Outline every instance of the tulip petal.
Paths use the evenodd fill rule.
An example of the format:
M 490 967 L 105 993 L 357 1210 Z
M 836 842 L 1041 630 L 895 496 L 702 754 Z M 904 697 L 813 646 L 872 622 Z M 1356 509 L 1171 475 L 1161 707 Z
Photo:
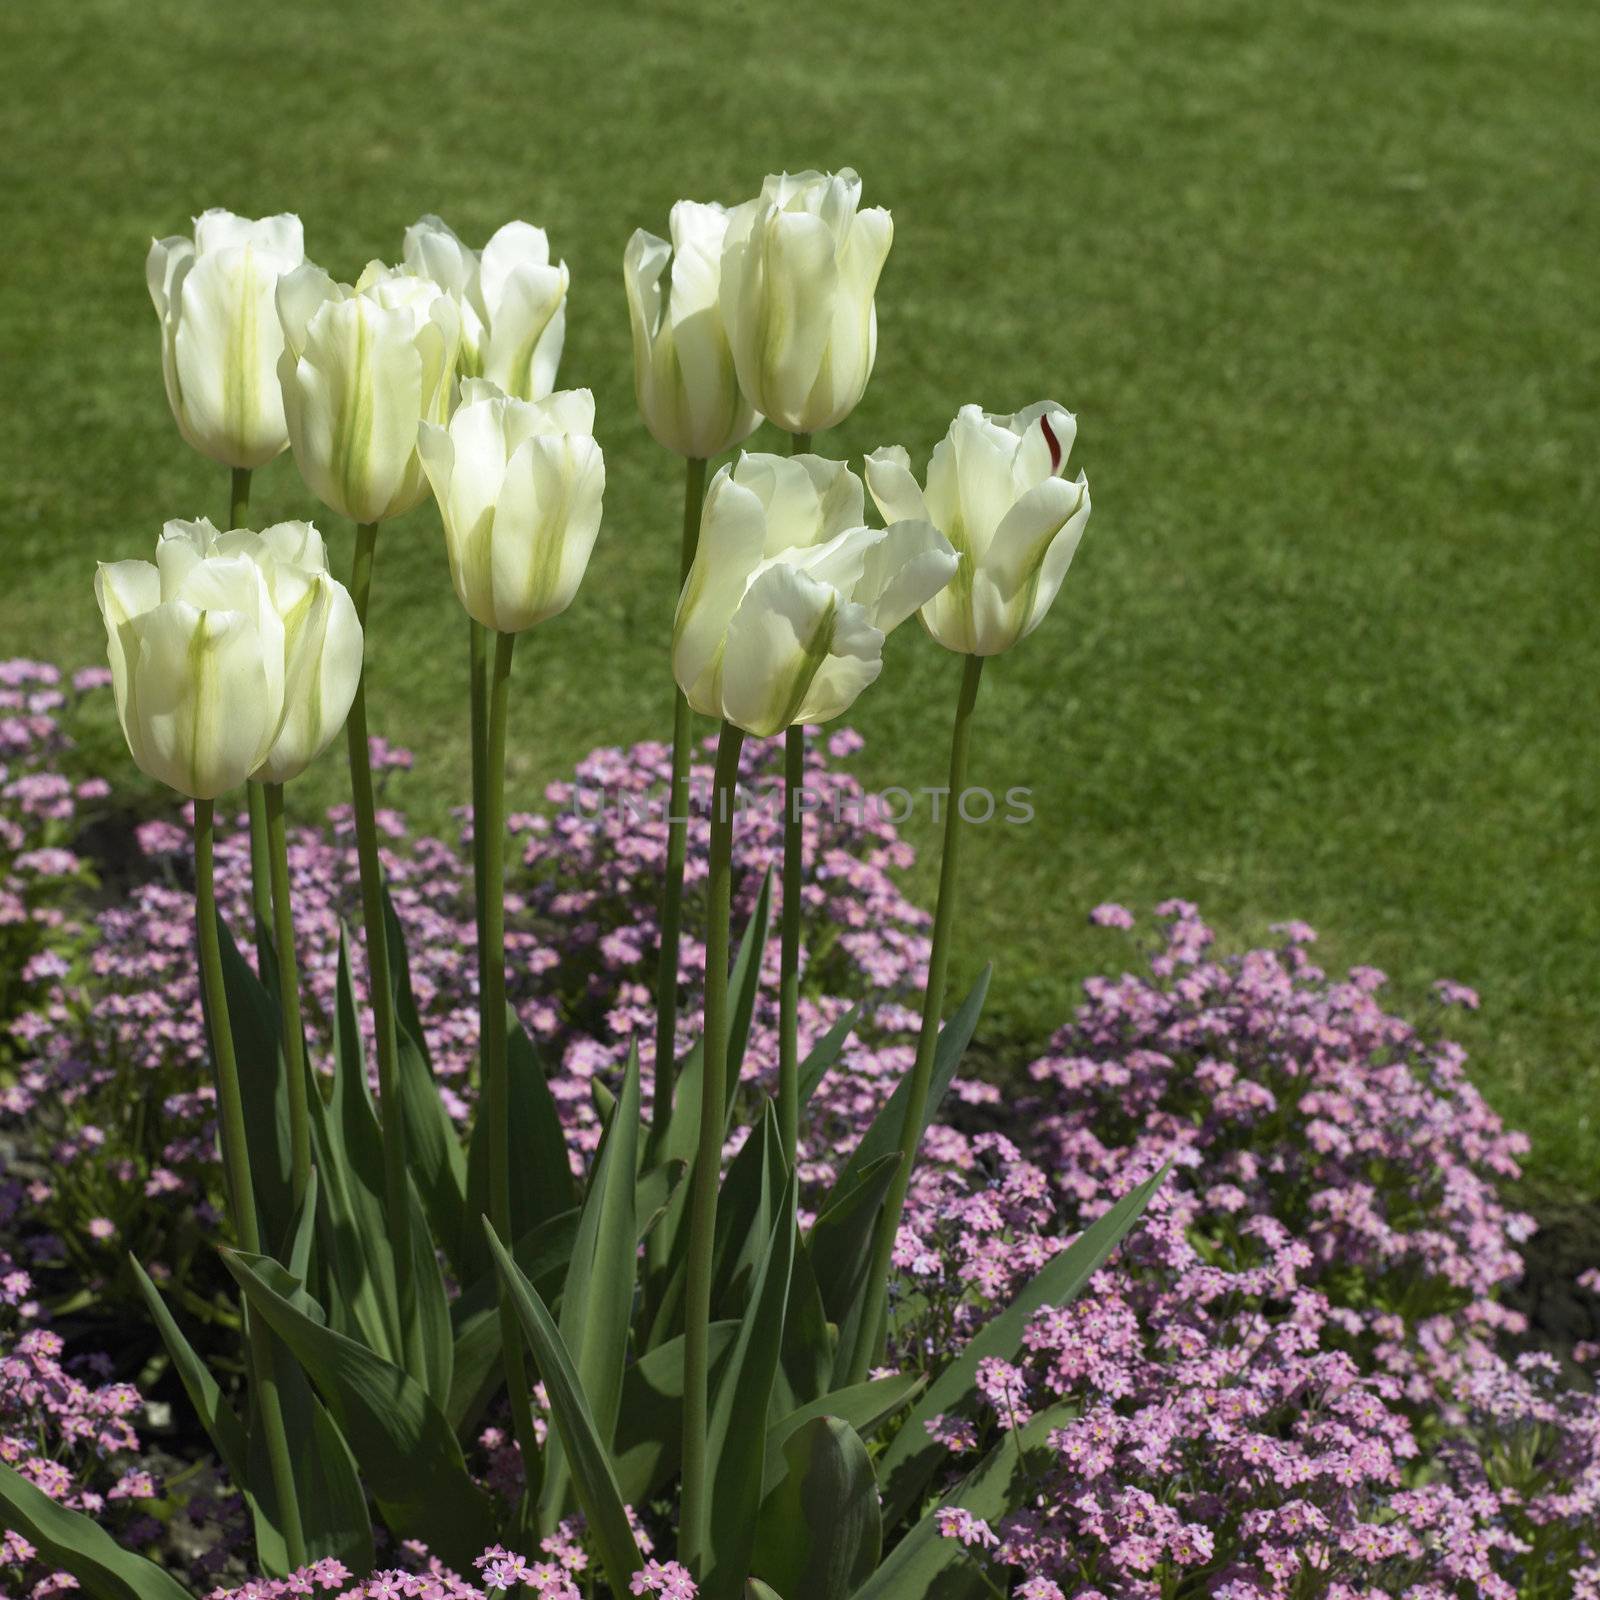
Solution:
M 260 634 L 249 618 L 237 612 L 206 612 L 180 599 L 155 607 L 131 623 L 139 652 L 130 665 L 130 714 L 125 729 L 136 763 L 149 775 L 195 799 L 213 799 L 244 781 L 258 766 L 281 711 L 281 693 L 274 699 Z
M 349 592 L 325 572 L 315 572 L 295 605 L 283 616 L 285 664 L 284 712 L 271 748 L 257 774 L 263 781 L 281 783 L 299 775 L 328 745 L 344 725 L 362 671 L 362 632 Z
M 768 737 L 789 726 L 800 713 L 817 672 L 832 651 L 840 598 L 831 587 L 781 562 L 766 569 L 753 580 L 728 626 L 721 676 L 722 713 L 731 721 L 758 737 Z
M 674 676 L 692 706 L 706 715 L 722 715 L 715 685 L 728 625 L 763 554 L 765 519 L 759 496 L 733 480 L 733 469 L 725 465 L 713 478 L 704 503 L 696 556 L 679 599 L 674 621 L 672 653 Z
M 564 263 L 558 266 L 530 263 L 516 266 L 504 279 L 496 300 L 485 299 L 492 307 L 483 357 L 483 375 L 500 384 L 508 394 L 522 399 L 541 399 L 553 389 L 564 343 L 566 298 L 569 276 Z
M 931 520 L 923 493 L 911 471 L 909 454 L 903 446 L 891 446 L 878 449 L 865 458 L 866 486 L 886 523 L 908 520 Z
M 298 360 L 305 347 L 309 322 L 324 303 L 344 298 L 340 288 L 329 274 L 312 262 L 307 262 L 279 278 L 275 293 L 275 301 L 286 346 Z
M 1055 541 L 1069 523 L 1075 522 L 1078 530 L 1071 536 L 1074 547 L 1088 516 L 1088 491 L 1085 479 L 1070 483 L 1060 478 L 1049 478 L 1016 501 L 997 527 L 985 564 L 999 594 L 1008 601 L 1037 575 Z
M 873 626 L 887 634 L 939 593 L 954 578 L 960 564 L 951 543 L 927 520 L 917 519 L 891 522 L 883 539 L 867 552 L 862 576 L 853 591 L 853 598 L 863 606 Z
M 494 514 L 490 544 L 492 625 L 501 632 L 520 632 L 568 608 L 581 582 L 601 523 L 605 475 L 602 451 L 590 436 L 579 434 L 539 434 L 523 442 L 507 465 L 504 483 Z
M 884 632 L 872 624 L 864 607 L 845 601 L 837 609 L 829 657 L 822 662 L 799 709 L 792 720 L 797 723 L 821 723 L 843 714 L 881 673 Z
M 304 355 L 284 376 L 285 407 L 297 463 L 310 488 L 331 508 L 359 523 L 371 523 L 410 507 L 399 502 L 415 452 L 419 419 L 424 415 L 424 356 L 413 339 L 414 315 L 406 309 L 385 309 L 363 295 L 324 304 L 307 325 Z

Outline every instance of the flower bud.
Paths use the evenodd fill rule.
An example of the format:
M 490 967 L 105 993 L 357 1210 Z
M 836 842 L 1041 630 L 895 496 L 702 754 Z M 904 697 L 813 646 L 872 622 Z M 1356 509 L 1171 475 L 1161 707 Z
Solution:
M 305 259 L 300 218 L 285 214 L 255 221 L 213 208 L 195 219 L 193 239 L 180 235 L 152 242 L 146 264 L 148 288 L 161 323 L 163 372 L 169 404 L 183 438 L 205 456 L 233 468 L 255 469 L 285 450 L 288 440 L 277 366 L 284 342 L 274 302 L 278 280 Z
M 406 270 L 435 281 L 454 301 L 460 317 L 461 343 L 458 367 L 460 378 L 486 377 L 512 398 L 537 400 L 553 392 L 564 341 L 569 272 L 564 262 L 552 265 L 545 231 L 522 221 L 511 221 L 497 230 L 480 253 L 465 245 L 440 218 L 427 214 L 405 231 L 403 253 Z
M 852 170 L 826 176 L 813 172 L 768 177 L 759 198 L 735 209 L 730 218 L 722 256 L 721 296 L 740 385 L 753 406 L 786 431 L 810 434 L 838 424 L 858 405 L 873 367 L 876 343 L 875 289 L 892 241 L 891 215 L 880 207 L 857 212 L 862 183 Z
M 302 771 L 342 728 L 360 676 L 363 636 L 348 592 L 328 574 L 320 534 L 302 522 L 222 533 L 205 520 L 167 523 L 154 562 L 128 561 L 100 565 L 95 589 L 105 626 L 119 719 L 135 761 L 147 774 L 196 799 L 212 799 L 251 777 L 280 783 Z
M 594 399 L 588 390 L 563 391 L 533 402 L 509 398 L 487 380 L 466 380 L 460 404 L 448 426 L 422 425 L 420 455 L 440 507 L 453 582 L 460 601 L 473 619 L 501 633 L 519 633 L 567 608 L 583 577 L 600 525 L 605 477 L 603 454 L 593 438 Z
M 683 456 L 708 460 L 749 436 L 760 420 L 740 389 L 720 302 L 721 254 L 730 214 L 720 205 L 678 201 L 670 215 L 671 244 L 641 229 L 634 233 L 625 252 L 624 276 L 633 334 L 636 397 L 645 423 L 659 444 Z
M 938 642 L 954 652 L 987 656 L 1007 651 L 1039 625 L 1060 590 L 1091 512 L 1088 484 L 1082 474 L 1070 482 L 1063 475 L 1075 434 L 1074 416 L 1052 402 L 1041 402 L 1007 418 L 987 415 L 975 404 L 963 407 L 930 458 L 925 491 L 918 487 L 903 447 L 882 448 L 866 459 L 866 481 L 884 518 L 925 517 L 944 532 L 961 559 L 955 581 L 921 608 L 924 624 Z
M 422 420 L 443 421 L 449 412 L 461 323 L 454 304 L 433 280 L 373 262 L 353 287 L 335 282 L 317 266 L 307 262 L 280 283 L 276 300 L 286 343 L 279 365 L 286 419 L 297 466 L 309 487 L 330 509 L 358 523 L 374 523 L 401 515 L 425 499 L 428 486 L 416 454 L 417 430 Z
M 748 453 L 716 474 L 706 496 L 698 550 L 678 605 L 673 638 L 673 667 L 678 684 L 693 707 L 765 738 L 795 723 L 824 721 L 843 713 L 881 672 L 884 636 L 950 581 L 957 567 L 947 540 L 926 520 L 902 520 L 883 530 L 864 526 L 862 482 L 843 464 L 812 455 L 789 457 Z

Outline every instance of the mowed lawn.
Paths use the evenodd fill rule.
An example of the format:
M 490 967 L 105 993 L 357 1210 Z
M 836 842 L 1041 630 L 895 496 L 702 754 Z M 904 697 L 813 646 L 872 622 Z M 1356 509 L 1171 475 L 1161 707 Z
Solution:
M 1321 927 L 1327 961 L 1381 965 L 1408 1007 L 1446 973 L 1483 990 L 1482 1015 L 1456 1023 L 1495 1105 L 1535 1135 L 1534 1177 L 1547 1190 L 1600 1192 L 1600 563 L 1596 517 L 1600 427 L 1600 12 L 1586 0 L 1143 0 L 1139 5 L 904 3 L 460 4 L 78 0 L 0 14 L 0 128 L 7 156 L 0 440 L 0 650 L 87 663 L 103 649 L 89 586 L 94 559 L 147 554 L 164 517 L 225 510 L 223 477 L 180 443 L 166 410 L 142 263 L 147 244 L 207 205 L 302 214 L 312 256 L 346 278 L 434 210 L 475 244 L 513 215 L 542 223 L 574 274 L 563 381 L 593 388 L 608 466 L 607 522 L 578 604 L 523 645 L 512 717 L 512 807 L 528 805 L 590 745 L 664 735 L 681 477 L 636 420 L 619 260 L 635 225 L 661 230 L 675 197 L 743 199 L 770 169 L 854 165 L 897 224 L 881 292 L 879 365 L 863 405 L 821 448 L 839 456 L 903 441 L 920 462 L 962 401 L 1007 411 L 1047 395 L 1075 410 L 1096 512 L 1062 599 L 1041 631 L 985 674 L 973 780 L 1033 789 L 1035 824 L 973 831 L 955 983 L 992 955 L 999 969 L 985 1037 L 1008 1050 L 1039 1040 L 1066 1014 L 1083 973 L 1124 959 L 1118 937 L 1085 929 L 1095 902 L 1196 898 L 1231 941 L 1293 916 Z M 464 621 L 451 594 L 433 510 L 384 528 L 372 636 L 374 727 L 419 754 L 396 798 L 435 827 L 465 790 Z M 868 738 L 860 766 L 870 785 L 939 783 L 959 664 L 909 627 L 851 718 Z M 254 508 L 270 518 L 314 512 L 287 457 L 259 475 Z M 336 753 L 295 791 L 307 810 L 343 794 Z M 343 563 L 350 532 L 323 521 Z

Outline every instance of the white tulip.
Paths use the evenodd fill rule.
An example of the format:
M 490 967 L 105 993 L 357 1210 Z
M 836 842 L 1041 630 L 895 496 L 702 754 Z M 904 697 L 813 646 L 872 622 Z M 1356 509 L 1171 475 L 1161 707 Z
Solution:
M 362 669 L 362 631 L 347 591 L 327 573 L 321 537 L 309 523 L 283 523 L 264 530 L 219 532 L 205 519 L 168 522 L 158 543 L 156 563 L 132 560 L 99 566 L 95 590 L 105 624 L 119 718 L 135 761 L 147 774 L 196 799 L 213 799 L 250 777 L 280 784 L 303 770 L 342 728 Z
M 689 458 L 710 459 L 748 437 L 761 420 L 740 389 L 721 304 L 721 256 L 730 216 L 722 205 L 678 201 L 670 213 L 671 244 L 642 229 L 632 234 L 624 258 L 624 278 L 633 333 L 636 396 L 641 414 L 654 438 L 667 449 Z
M 481 253 L 469 248 L 440 218 L 427 214 L 405 231 L 402 256 L 409 271 L 436 281 L 456 303 L 461 321 L 460 376 L 487 378 L 514 398 L 537 400 L 552 393 L 563 348 L 569 275 L 565 261 L 552 265 L 545 231 L 520 220 L 507 223 L 493 234 Z
M 880 673 L 885 636 L 947 584 L 958 565 L 951 546 L 927 520 L 901 520 L 882 530 L 864 526 L 862 483 L 846 465 L 809 454 L 792 457 L 748 453 L 717 473 L 707 493 L 696 557 L 678 604 L 673 637 L 673 667 L 678 684 L 693 707 L 765 738 L 797 723 L 825 721 L 842 713 Z
M 451 298 L 431 279 L 371 262 L 354 286 L 339 283 L 309 262 L 281 281 L 276 299 L 286 344 L 279 366 L 288 430 L 297 465 L 308 486 L 332 510 L 358 523 L 375 523 L 403 514 L 427 496 L 427 485 L 416 451 L 418 425 L 424 420 L 444 420 L 450 408 L 460 331 L 460 318 Z
M 735 209 L 727 230 L 721 268 L 721 295 L 739 380 L 752 405 L 786 431 L 810 434 L 838 424 L 857 406 L 871 373 L 876 351 L 875 289 L 893 238 L 890 212 L 877 208 L 857 212 L 862 183 L 851 169 L 837 173 L 768 176 L 759 198 Z
M 207 457 L 236 469 L 255 469 L 285 450 L 288 439 L 277 368 L 284 341 L 274 303 L 277 281 L 305 259 L 300 218 L 287 214 L 253 220 L 212 208 L 194 220 L 194 235 L 153 240 L 146 261 L 147 285 L 161 324 L 163 377 L 171 409 L 183 438 Z
M 924 624 L 938 642 L 953 652 L 989 657 L 1009 649 L 1036 628 L 1059 593 L 1092 509 L 1087 482 L 1081 473 L 1071 482 L 1063 476 L 1075 434 L 1075 417 L 1053 402 L 1041 402 L 1009 417 L 991 416 L 974 404 L 963 407 L 930 458 L 925 491 L 918 487 L 903 447 L 882 448 L 866 459 L 866 481 L 884 518 L 925 517 L 942 531 L 961 558 L 955 581 L 921 608 Z
M 501 633 L 518 633 L 568 608 L 582 579 L 600 526 L 605 475 L 603 454 L 592 436 L 595 403 L 589 390 L 562 391 L 535 402 L 508 397 L 489 381 L 468 379 L 462 386 L 461 403 L 447 427 L 424 423 L 420 431 L 420 456 L 440 507 L 453 582 L 460 601 L 473 619 Z

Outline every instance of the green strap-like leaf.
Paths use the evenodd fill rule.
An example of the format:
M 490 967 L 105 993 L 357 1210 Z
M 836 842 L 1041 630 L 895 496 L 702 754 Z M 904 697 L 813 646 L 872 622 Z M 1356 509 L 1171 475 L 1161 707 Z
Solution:
M 578 1377 L 601 1440 L 608 1449 L 615 1430 L 629 1336 L 638 1258 L 638 1229 L 635 1205 L 640 1123 L 640 1070 L 636 1047 L 630 1051 L 621 1092 L 599 1148 L 583 1206 L 561 1302 L 559 1328 L 566 1347 L 573 1352 Z M 542 1526 L 552 1532 L 564 1512 L 571 1479 L 559 1439 L 547 1448 L 540 1502 Z
M 545 1305 L 486 1221 L 483 1225 L 490 1252 L 527 1337 L 547 1393 L 555 1429 L 563 1441 L 576 1492 L 611 1587 L 619 1596 L 628 1592 L 630 1579 L 643 1565 L 612 1468 L 569 1353 Z
M 1126 1195 L 1035 1275 L 1002 1313 L 988 1321 L 952 1362 L 936 1375 L 877 1465 L 887 1523 L 892 1526 L 912 1510 L 944 1455 L 944 1447 L 928 1435 L 925 1424 L 937 1415 L 957 1411 L 974 1397 L 978 1364 L 986 1357 L 1015 1360 L 1027 1324 L 1042 1305 L 1062 1305 L 1072 1300 L 1135 1224 L 1166 1175 L 1166 1167 Z
M 706 1448 L 713 1472 L 707 1569 L 701 1588 L 702 1600 L 736 1600 L 750 1571 L 750 1557 L 762 1496 L 767 1422 L 781 1350 L 795 1239 L 796 1179 L 790 1175 L 728 1366 L 713 1395 Z
M 508 1121 L 511 1152 L 510 1181 L 511 1236 L 519 1239 L 543 1223 L 578 1205 L 578 1195 L 562 1123 L 537 1051 L 513 1010 L 508 1007 L 507 1029 Z M 488 1211 L 488 1128 L 481 1115 L 475 1122 L 468 1155 L 467 1198 L 460 1271 L 464 1281 L 472 1282 L 493 1272 L 484 1241 L 480 1220 Z
M 283 1237 L 292 1214 L 290 1142 L 287 1089 L 280 1052 L 280 1023 L 278 1005 L 239 952 L 224 917 L 217 917 L 223 973 L 245 1115 L 253 1184 L 263 1238 L 269 1241 Z M 270 940 L 266 952 L 271 960 Z
M 322 1259 L 325 1279 L 324 1297 L 331 1326 L 396 1364 L 404 1361 L 394 1257 L 387 1224 L 381 1134 L 371 1100 L 349 962 L 348 938 L 342 931 L 336 982 L 334 1029 L 334 1069 L 331 1095 L 325 1106 L 320 1095 L 312 1097 L 310 1108 L 314 1153 L 321 1180 Z
M 852 1600 L 904 1600 L 913 1595 L 922 1600 L 976 1600 L 994 1593 L 982 1568 L 959 1540 L 945 1538 L 939 1529 L 936 1508 L 923 1517 L 868 1579 L 853 1592 Z M 1052 1407 L 1015 1432 L 1008 1432 L 955 1491 L 941 1502 L 941 1508 L 959 1507 L 991 1523 L 1020 1508 L 1037 1492 L 1037 1474 L 1029 1472 L 1029 1456 L 1046 1449 L 1049 1434 L 1076 1414 L 1075 1404 Z M 885 1507 L 885 1522 L 893 1524 Z
M 832 1188 L 825 1205 L 834 1206 L 861 1182 L 867 1170 L 885 1155 L 900 1149 L 910 1091 L 910 1073 L 902 1078 L 861 1139 Z M 992 974 L 992 966 L 985 966 L 969 994 L 939 1033 L 922 1132 L 937 1113 L 977 1025 Z
M 235 1486 L 247 1486 L 247 1440 L 243 1425 L 199 1354 L 195 1352 L 138 1259 L 129 1256 L 135 1280 L 180 1379 L 208 1435 Z
M 835 1063 L 859 1020 L 866 1002 L 857 1002 L 818 1040 L 802 1062 L 799 1071 L 799 1101 L 802 1112 L 807 1107 L 827 1073 Z
M 665 1485 L 681 1462 L 684 1337 L 680 1335 L 647 1353 L 626 1369 L 612 1457 L 620 1493 L 628 1505 L 640 1506 Z M 713 1390 L 732 1351 L 740 1326 L 736 1320 L 721 1320 L 708 1325 L 708 1384 Z
M 806 1242 L 825 1310 L 830 1319 L 842 1326 L 860 1297 L 870 1263 L 873 1234 L 882 1205 L 903 1159 L 897 1151 L 891 1151 L 867 1165 L 858 1181 L 836 1199 L 830 1198 L 815 1221 Z
M 854 1588 L 870 1575 L 882 1550 L 882 1524 L 875 1476 L 865 1445 L 848 1423 L 830 1414 L 812 1418 L 792 1433 L 781 1450 L 788 1470 L 762 1503 L 752 1561 L 756 1571 L 780 1591 L 814 1600 L 847 1600 Z
M 357 1461 L 390 1529 L 402 1538 L 419 1539 L 443 1560 L 461 1569 L 494 1540 L 497 1531 L 490 1503 L 468 1474 L 461 1450 L 442 1412 L 423 1388 L 399 1366 L 319 1321 L 300 1284 L 272 1259 L 228 1251 L 222 1258 L 252 1306 L 268 1323 L 316 1385 Z
M 907 1405 L 921 1392 L 926 1380 L 921 1374 L 899 1374 L 844 1388 L 807 1403 L 771 1425 L 768 1429 L 764 1481 L 769 1494 L 785 1473 L 784 1442 L 797 1430 L 818 1416 L 832 1416 L 848 1423 L 859 1434 L 867 1438 L 877 1427 Z
M 752 915 L 743 935 L 729 979 L 729 991 L 732 1001 L 729 1017 L 726 1115 L 731 1118 L 753 1019 L 760 982 L 760 973 L 770 920 L 773 872 L 769 866 L 764 876 Z
M 59 1505 L 10 1467 L 0 1463 L 0 1526 L 15 1531 L 34 1545 L 46 1565 L 68 1571 L 95 1600 L 191 1600 L 190 1596 L 168 1573 L 145 1558 L 119 1548 L 109 1534 L 87 1516 Z

